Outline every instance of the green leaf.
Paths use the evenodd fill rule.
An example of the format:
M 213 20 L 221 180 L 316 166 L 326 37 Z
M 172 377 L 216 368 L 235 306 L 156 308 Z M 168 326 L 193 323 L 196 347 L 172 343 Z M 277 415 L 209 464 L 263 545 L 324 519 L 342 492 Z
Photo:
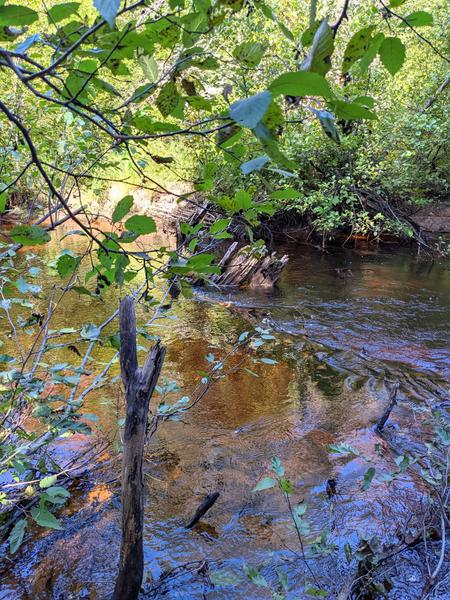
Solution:
M 60 523 L 53 514 L 49 512 L 45 505 L 41 505 L 43 506 L 36 507 L 31 510 L 31 516 L 35 522 L 39 525 L 43 527 L 60 530 L 63 528 Z
M 57 270 L 59 275 L 63 278 L 74 271 L 78 263 L 78 259 L 73 254 L 70 250 L 64 250 L 58 258 L 56 265 Z
M 398 7 L 404 4 L 407 0 L 390 0 L 389 6 L 393 8 Z
M 14 357 L 6 354 L 0 354 L 0 363 L 2 364 L 15 362 L 16 360 Z
M 115 223 L 122 220 L 124 216 L 128 214 L 133 204 L 134 200 L 133 195 L 127 195 L 120 200 L 117 204 L 113 212 L 112 217 L 112 222 Z
M 376 471 L 374 467 L 370 467 L 366 472 L 364 476 L 364 478 L 362 486 L 362 490 L 367 491 L 369 488 L 375 475 Z
M 336 127 L 334 114 L 324 110 L 319 110 L 311 109 L 313 113 L 317 116 L 324 132 L 329 137 L 335 142 L 340 143 L 340 137 L 339 132 Z
M 139 63 L 144 75 L 149 82 L 152 83 L 156 82 L 158 78 L 158 64 L 153 56 L 145 55 L 139 56 Z
M 279 21 L 277 21 L 278 26 L 281 31 L 284 35 L 285 37 L 291 41 L 295 41 L 295 37 L 293 34 L 283 22 Z
M 9 232 L 12 239 L 17 243 L 19 243 L 25 246 L 41 245 L 47 243 L 50 239 L 49 233 L 44 229 L 35 225 L 16 225 Z
M 60 486 L 50 486 L 45 491 L 45 499 L 55 504 L 63 504 L 70 496 L 70 492 L 64 488 Z
M 254 68 L 259 64 L 261 60 L 265 50 L 265 46 L 263 44 L 256 42 L 244 42 L 236 47 L 233 51 L 233 56 L 241 63 L 245 66 L 250 68 Z
M 57 480 L 57 476 L 56 475 L 53 475 L 45 477 L 39 481 L 39 486 L 42 490 L 43 489 L 47 488 L 54 485 L 54 484 Z
M 80 6 L 80 2 L 67 2 L 62 4 L 54 6 L 48 9 L 48 17 L 49 23 L 57 23 L 67 18 L 73 14 L 77 13 L 78 9 Z
M 235 194 L 233 198 L 234 204 L 234 210 L 237 212 L 241 210 L 247 210 L 251 208 L 252 204 L 252 199 L 251 195 L 247 192 L 243 190 L 238 190 Z
M 301 42 L 304 47 L 308 47 L 309 46 L 313 43 L 314 37 L 315 34 L 321 24 L 322 20 L 315 20 L 312 26 L 308 27 L 302 34 L 301 38 Z
M 276 567 L 276 571 L 278 578 L 278 580 L 282 588 L 285 592 L 288 591 L 289 586 L 289 582 L 287 573 L 279 567 Z
M 276 199 L 296 199 L 301 198 L 301 193 L 293 188 L 292 187 L 288 187 L 288 188 L 277 190 L 271 193 L 271 198 Z
M 115 19 L 121 3 L 121 0 L 93 0 L 94 7 L 95 7 L 105 21 L 107 21 L 111 28 L 113 28 L 115 23 Z
M 9 543 L 10 553 L 13 554 L 16 552 L 22 543 L 27 525 L 27 519 L 21 519 L 17 521 L 10 533 L 8 540 Z
M 166 117 L 172 114 L 178 106 L 180 101 L 182 98 L 178 91 L 177 87 L 175 83 L 171 81 L 169 81 L 161 87 L 159 94 L 156 100 L 156 104 L 163 117 Z
M 379 51 L 381 62 L 391 75 L 395 75 L 399 71 L 403 64 L 405 59 L 405 47 L 399 38 L 393 37 L 387 37 L 382 41 Z
M 272 100 L 272 95 L 268 90 L 255 95 L 243 100 L 238 101 L 232 104 L 230 108 L 230 117 L 237 123 L 251 129 L 254 129 L 264 116 L 269 107 Z
M 295 507 L 294 512 L 295 517 L 299 519 L 306 513 L 307 507 L 307 503 L 305 502 L 301 502 Z
M 253 489 L 252 492 L 255 492 L 264 490 L 269 489 L 275 486 L 276 485 L 276 481 L 272 478 L 268 477 L 264 477 Z
M 314 35 L 313 42 L 307 56 L 300 67 L 300 71 L 306 71 L 318 73 L 324 75 L 331 69 L 331 58 L 334 48 L 334 40 L 333 31 L 324 18 Z
M 269 88 L 275 98 L 277 95 L 303 96 L 321 96 L 325 98 L 332 98 L 333 94 L 328 83 L 321 74 L 312 72 L 300 71 L 298 72 L 289 72 L 280 76 L 272 82 Z
M 431 13 L 424 11 L 417 11 L 410 14 L 404 18 L 407 23 L 403 22 L 400 25 L 400 27 L 405 28 L 409 25 L 413 27 L 429 26 L 433 26 L 433 16 Z
M 353 102 L 361 105 L 366 107 L 367 108 L 373 108 L 375 104 L 375 100 L 372 97 L 368 96 L 357 96 L 353 101 Z
M 372 42 L 372 33 L 374 29 L 374 26 L 369 26 L 357 31 L 350 39 L 345 50 L 342 65 L 342 69 L 343 73 L 347 73 L 351 66 L 365 55 L 369 49 Z
M 343 101 L 333 101 L 330 105 L 338 118 L 346 120 L 365 119 L 376 119 L 376 115 L 360 104 L 355 102 L 351 103 Z
M 305 592 L 308 596 L 317 597 L 327 597 L 329 594 L 326 590 L 320 589 L 314 586 L 310 585 L 308 585 L 305 590 Z
M 125 226 L 127 230 L 141 235 L 149 234 L 157 231 L 156 224 L 153 218 L 143 215 L 134 215 L 125 222 Z
M 260 586 L 261 587 L 268 587 L 268 584 L 264 577 L 259 573 L 257 569 L 251 566 L 244 564 L 243 569 L 248 578 L 256 585 Z
M 279 482 L 280 487 L 282 491 L 289 495 L 292 494 L 293 488 L 291 481 L 287 479 L 281 479 Z
M 19 26 L 30 25 L 39 19 L 38 14 L 33 10 L 24 6 L 12 5 L 0 6 L 0 27 Z
M 209 570 L 209 576 L 212 582 L 216 586 L 233 586 L 237 585 L 242 582 L 242 577 L 240 578 L 234 573 L 229 571 L 221 570 Z
M 345 455 L 352 454 L 358 456 L 359 452 L 351 446 L 350 445 L 345 443 L 340 443 L 342 444 L 330 444 L 328 447 L 328 451 L 331 453 L 335 453 Z
M 359 62 L 359 67 L 362 73 L 366 72 L 368 68 L 375 58 L 383 41 L 385 37 L 383 33 L 379 32 L 373 37 L 371 41 L 368 49 L 361 58 Z
M 285 472 L 284 467 L 281 461 L 277 456 L 273 456 L 272 459 L 271 463 L 272 469 L 275 474 L 280 477 L 283 477 Z
M 266 154 L 246 162 L 241 165 L 240 168 L 244 175 L 247 175 L 252 172 L 256 171 L 260 171 L 267 163 L 270 159 Z

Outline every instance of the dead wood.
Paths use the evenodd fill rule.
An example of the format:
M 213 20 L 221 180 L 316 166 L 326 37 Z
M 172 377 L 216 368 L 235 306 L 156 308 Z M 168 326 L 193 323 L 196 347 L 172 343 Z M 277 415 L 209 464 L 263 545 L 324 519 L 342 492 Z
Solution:
M 400 384 L 396 383 L 391 386 L 389 393 L 389 403 L 376 425 L 376 432 L 381 433 L 391 413 L 397 402 L 397 397 L 399 386 Z
M 256 251 L 249 246 L 239 248 L 237 242 L 233 242 L 229 247 L 219 264 L 222 269 L 222 273 L 212 277 L 212 281 L 219 286 L 247 286 L 256 288 L 261 287 L 273 287 L 277 282 L 288 260 L 288 256 L 277 257 L 276 252 L 270 253 L 265 249 Z
M 199 506 L 196 511 L 193 517 L 190 521 L 186 526 L 187 530 L 193 528 L 198 522 L 201 518 L 215 503 L 219 497 L 219 491 L 214 493 L 208 494 Z
M 144 565 L 143 545 L 144 496 L 142 463 L 150 401 L 159 377 L 165 356 L 165 348 L 158 342 L 152 347 L 142 368 L 138 366 L 136 339 L 136 323 L 134 299 L 128 295 L 121 301 L 119 310 L 120 330 L 120 360 L 122 377 L 125 388 L 127 409 L 125 425 L 122 467 L 122 535 L 119 567 L 119 571 L 113 595 L 113 600 L 137 600 L 142 582 Z

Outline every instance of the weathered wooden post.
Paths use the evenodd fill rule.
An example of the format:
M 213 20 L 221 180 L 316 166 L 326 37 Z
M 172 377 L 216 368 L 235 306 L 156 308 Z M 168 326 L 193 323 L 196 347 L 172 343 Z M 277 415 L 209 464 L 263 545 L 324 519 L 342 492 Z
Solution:
M 143 555 L 143 518 L 144 514 L 143 473 L 142 468 L 146 429 L 150 400 L 158 380 L 164 360 L 166 349 L 157 342 L 151 349 L 142 368 L 138 365 L 136 338 L 136 321 L 134 299 L 128 295 L 120 303 L 119 311 L 120 329 L 120 355 L 121 373 L 125 388 L 127 406 L 124 437 L 122 471 L 122 534 L 119 569 L 112 600 L 137 600 L 142 582 L 144 564 Z

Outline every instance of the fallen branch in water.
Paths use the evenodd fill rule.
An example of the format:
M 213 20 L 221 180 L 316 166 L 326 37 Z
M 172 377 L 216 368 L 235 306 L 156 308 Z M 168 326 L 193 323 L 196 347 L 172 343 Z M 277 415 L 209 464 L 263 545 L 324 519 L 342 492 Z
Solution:
M 388 405 L 386 409 L 378 421 L 375 428 L 378 433 L 381 433 L 391 413 L 397 402 L 397 396 L 399 388 L 399 385 L 396 381 L 392 386 L 389 392 L 389 401 Z
M 208 494 L 199 506 L 196 511 L 193 517 L 190 521 L 186 526 L 186 529 L 190 529 L 194 527 L 198 522 L 215 503 L 220 496 L 219 492 L 213 492 L 215 493 Z

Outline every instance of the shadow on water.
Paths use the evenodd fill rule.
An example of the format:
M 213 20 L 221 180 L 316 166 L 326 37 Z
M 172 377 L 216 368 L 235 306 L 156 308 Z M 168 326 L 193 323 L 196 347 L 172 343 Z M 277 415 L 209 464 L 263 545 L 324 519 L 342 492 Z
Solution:
M 367 467 L 360 461 L 332 457 L 326 445 L 344 441 L 369 452 L 377 441 L 371 427 L 382 412 L 387 398 L 385 379 L 401 382 L 401 401 L 393 419 L 398 428 L 409 424 L 413 404 L 442 397 L 450 375 L 448 340 L 450 274 L 442 265 L 421 263 L 416 257 L 401 253 L 360 255 L 342 250 L 324 254 L 290 244 L 282 248 L 291 258 L 278 289 L 269 292 L 200 290 L 194 299 L 178 299 L 153 331 L 169 345 L 163 376 L 177 381 L 184 395 L 198 382 L 198 371 L 208 365 L 205 356 L 209 351 L 218 355 L 251 324 L 266 319 L 277 335 L 270 355 L 278 361 L 274 366 L 254 365 L 248 355 L 246 365 L 256 374 L 241 369 L 220 382 L 201 403 L 179 421 L 165 422 L 151 442 L 146 453 L 146 485 L 145 553 L 148 576 L 154 581 L 171 569 L 188 562 L 208 560 L 213 571 L 216 562 L 234 576 L 237 584 L 211 588 L 206 574 L 176 579 L 173 585 L 159 589 L 163 598 L 269 598 L 242 575 L 242 563 L 265 564 L 268 580 L 275 576 L 271 564 L 287 564 L 293 591 L 302 567 L 286 557 L 297 542 L 289 525 L 286 509 L 277 493 L 251 494 L 252 487 L 267 472 L 272 454 L 280 457 L 296 488 L 296 498 L 308 501 L 313 538 L 326 525 L 338 544 L 355 539 L 358 531 L 386 533 L 403 519 L 409 503 L 419 500 L 424 491 L 410 477 L 388 489 L 375 486 L 369 502 L 358 484 Z M 65 531 L 48 533 L 36 530 L 2 578 L 0 599 L 101 598 L 113 587 L 119 540 L 118 484 L 77 490 L 72 501 L 64 510 Z M 114 310 L 117 299 L 111 292 L 103 301 L 69 295 L 59 325 L 67 325 L 67 314 L 78 323 L 97 321 Z M 99 425 L 113 437 L 117 428 L 116 403 L 118 383 L 98 390 L 89 400 L 85 411 L 99 416 Z M 183 527 L 207 493 L 220 491 L 220 499 L 192 532 Z M 331 504 L 326 495 L 326 480 L 332 478 L 338 480 L 339 502 Z M 106 361 L 112 349 L 102 348 L 95 358 Z M 73 357 L 64 350 L 56 357 L 60 362 Z M 323 562 L 322 568 L 338 571 L 341 567 Z M 55 253 L 57 248 L 49 246 L 44 252 Z

